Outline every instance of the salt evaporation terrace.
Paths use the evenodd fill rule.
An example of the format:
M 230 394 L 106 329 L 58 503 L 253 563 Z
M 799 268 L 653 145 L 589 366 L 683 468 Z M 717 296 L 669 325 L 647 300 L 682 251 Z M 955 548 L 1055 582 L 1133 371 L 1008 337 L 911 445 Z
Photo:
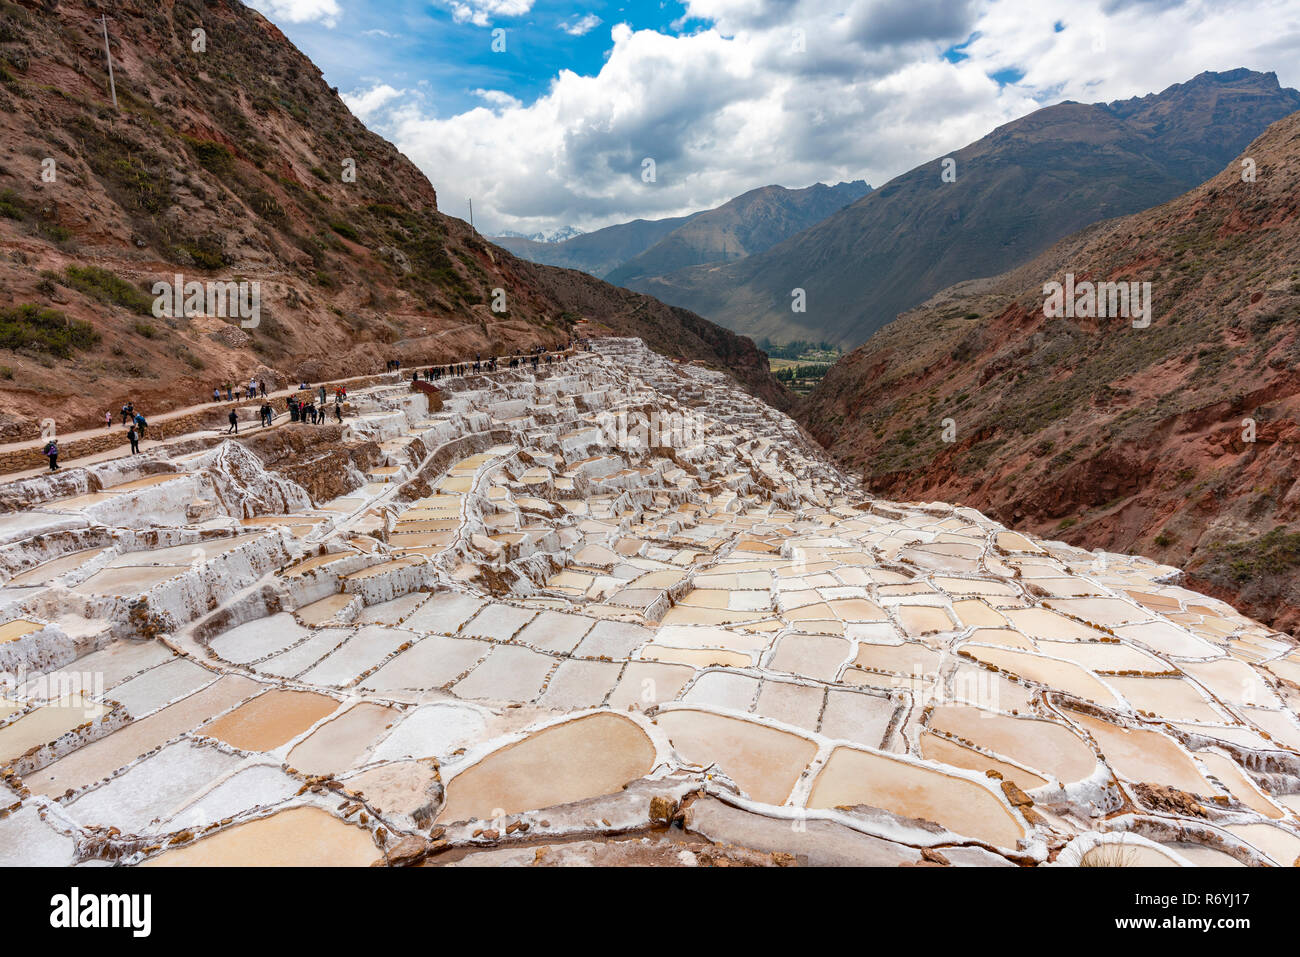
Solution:
M 608 339 L 554 367 L 443 380 L 441 405 L 390 380 L 354 394 L 348 439 L 380 443 L 384 459 L 336 499 L 320 502 L 234 441 L 201 452 L 160 452 L 21 483 L 28 506 L 0 516 L 0 668 L 12 678 L 0 692 L 0 861 L 7 864 L 501 864 L 642 863 L 1080 865 L 1118 842 L 1135 863 L 1175 866 L 1292 865 L 1300 855 L 1300 652 L 1293 641 L 1178 583 L 1179 570 L 1146 560 L 1033 540 L 960 505 L 876 502 L 830 464 L 792 421 L 742 392 L 723 374 L 662 359 L 634 340 Z M 681 434 L 655 438 L 637 424 L 650 414 Z

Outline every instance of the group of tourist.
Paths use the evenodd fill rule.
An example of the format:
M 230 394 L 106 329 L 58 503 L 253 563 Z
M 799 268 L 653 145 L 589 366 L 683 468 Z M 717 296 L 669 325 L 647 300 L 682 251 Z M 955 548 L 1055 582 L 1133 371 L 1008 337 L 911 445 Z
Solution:
M 564 352 L 552 353 L 537 345 L 525 354 L 513 355 L 506 361 L 491 355 L 486 361 L 477 353 L 472 363 L 467 361 L 427 367 L 423 374 L 426 381 L 433 382 L 444 377 L 498 371 L 500 361 L 504 361 L 509 369 L 530 366 L 536 371 L 542 363 L 550 364 L 561 361 L 567 356 Z M 318 387 L 318 400 L 310 394 L 306 399 L 290 395 L 286 403 L 290 421 L 323 424 L 327 419 L 327 389 L 323 384 Z M 269 395 L 265 381 L 251 376 L 246 388 L 229 383 L 212 389 L 212 402 L 222 402 L 222 389 L 225 393 L 224 401 L 232 402 L 259 397 L 267 399 Z M 139 442 L 143 440 L 148 423 L 143 415 L 135 410 L 133 401 L 121 407 L 121 423 L 128 427 L 127 436 L 132 455 L 139 453 Z M 347 397 L 346 387 L 339 385 L 334 388 L 334 418 L 340 424 L 343 420 L 343 404 Z M 59 453 L 57 439 L 51 438 L 42 449 L 42 454 L 48 457 L 50 471 L 59 471 L 57 460 Z M 269 399 L 259 407 L 258 417 L 261 427 L 269 427 L 277 416 Z M 239 434 L 239 415 L 233 407 L 228 414 L 229 427 L 226 434 Z M 401 370 L 401 359 L 391 359 L 386 363 L 389 371 Z M 112 414 L 105 411 L 105 427 L 110 430 L 113 425 Z M 419 381 L 421 374 L 418 370 L 411 373 L 412 382 Z M 309 391 L 308 385 L 301 382 L 299 392 Z M 578 348 L 577 341 L 570 343 L 570 349 Z M 590 351 L 590 345 L 584 342 L 581 346 Z
M 503 361 L 508 369 L 525 367 L 531 364 L 532 370 L 537 370 L 542 363 L 549 364 L 564 361 L 568 352 L 547 352 L 544 347 L 538 345 L 525 354 L 513 355 L 507 359 L 492 356 L 485 360 L 477 353 L 473 362 L 468 361 L 429 366 L 423 372 L 424 381 L 433 382 L 445 377 L 460 376 L 484 372 L 496 372 Z M 418 370 L 411 373 L 411 382 L 419 381 L 421 374 Z M 389 362 L 390 370 L 398 367 L 400 363 L 395 360 Z M 577 344 L 572 342 L 570 348 L 576 348 Z
M 230 402 L 259 396 L 266 397 L 268 393 L 265 381 L 250 378 L 246 390 L 242 386 L 227 384 L 222 387 L 214 387 L 212 395 L 212 402 L 219 402 L 223 401 L 221 393 L 224 387 L 225 401 Z

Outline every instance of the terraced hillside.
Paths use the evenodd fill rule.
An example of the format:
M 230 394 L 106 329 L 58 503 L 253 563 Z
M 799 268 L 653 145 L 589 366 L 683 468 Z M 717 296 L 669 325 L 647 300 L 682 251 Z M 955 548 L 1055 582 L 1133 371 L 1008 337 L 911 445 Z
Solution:
M 633 339 L 603 338 L 592 353 L 415 385 L 383 379 L 353 385 L 344 427 L 288 423 L 237 437 L 176 438 L 148 452 L 0 487 L 0 667 L 10 676 L 0 700 L 0 864 L 500 864 L 1073 866 L 1113 859 L 1157 865 L 1291 865 L 1300 854 L 1300 653 L 1294 641 L 1179 583 L 1179 569 L 1140 558 L 1091 552 L 1013 532 L 966 506 L 870 499 L 789 420 L 709 369 L 670 362 Z

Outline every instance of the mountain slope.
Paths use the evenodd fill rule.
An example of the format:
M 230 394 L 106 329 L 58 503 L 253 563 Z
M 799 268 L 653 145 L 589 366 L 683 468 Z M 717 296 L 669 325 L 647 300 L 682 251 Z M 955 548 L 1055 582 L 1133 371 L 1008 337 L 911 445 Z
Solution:
M 652 221 L 640 220 L 611 226 L 558 243 L 545 243 L 510 237 L 496 237 L 492 241 L 533 262 L 579 269 L 617 284 L 639 289 L 648 277 L 702 263 L 731 261 L 762 250 L 820 221 L 871 190 L 865 182 L 857 181 L 828 186 L 820 183 L 799 190 L 770 185 L 747 192 L 718 207 L 685 216 Z
M 768 186 L 749 191 L 716 208 L 694 216 L 645 251 L 625 262 L 604 277 L 607 281 L 641 290 L 648 278 L 703 263 L 734 261 L 764 250 L 820 221 L 869 192 L 871 188 L 862 180 L 829 186 L 819 183 L 804 189 L 793 190 L 778 186 Z
M 1194 586 L 1233 598 L 1260 618 L 1292 631 L 1300 626 L 1300 318 L 1300 112 L 1274 124 L 1213 180 L 1171 202 L 1143 213 L 1091 226 L 1009 274 L 956 285 L 890 324 L 834 366 L 821 385 L 798 409 L 799 418 L 842 464 L 864 474 L 872 488 L 893 497 L 960 500 L 1020 527 L 1090 547 L 1139 552 L 1191 569 Z M 1045 282 L 1064 282 L 1067 272 L 1080 281 L 1152 282 L 1153 317 L 1148 328 L 1135 328 L 1128 318 L 1045 318 Z M 1243 159 L 1256 163 L 1256 181 L 1243 181 Z
M 956 182 L 944 182 L 941 158 L 915 168 L 817 225 L 764 252 L 728 265 L 699 266 L 638 284 L 637 288 L 756 338 L 828 340 L 848 346 L 860 344 L 899 313 L 955 282 L 996 274 L 1036 256 L 1055 241 L 1099 220 L 1140 211 L 1179 195 L 1215 173 L 1271 123 L 1300 108 L 1300 92 L 1279 88 L 1275 74 L 1239 70 L 1205 74 L 1154 95 L 1106 104 L 1063 103 L 1042 109 L 1004 126 L 954 154 Z M 807 312 L 792 312 L 792 289 L 806 290 Z
M 114 5 L 110 28 L 118 109 L 109 100 L 97 3 L 64 0 L 53 17 L 39 0 L 0 0 L 0 136 L 10 158 L 0 168 L 0 369 L 0 439 L 35 439 L 46 417 L 62 428 L 89 425 L 129 400 L 155 413 L 187 405 L 210 394 L 213 386 L 259 376 L 278 383 L 381 370 L 389 358 L 428 362 L 566 342 L 580 317 L 653 341 L 676 356 L 734 368 L 748 387 L 779 406 L 787 400 L 752 344 L 687 313 L 594 280 L 527 263 L 484 241 L 467 224 L 437 212 L 434 187 L 395 147 L 365 129 L 307 59 L 266 18 L 236 2 L 215 4 L 186 0 Z M 255 327 L 225 314 L 155 316 L 152 286 L 180 274 L 184 282 L 259 282 L 260 309 Z M 205 30 L 205 50 L 195 50 L 192 30 Z

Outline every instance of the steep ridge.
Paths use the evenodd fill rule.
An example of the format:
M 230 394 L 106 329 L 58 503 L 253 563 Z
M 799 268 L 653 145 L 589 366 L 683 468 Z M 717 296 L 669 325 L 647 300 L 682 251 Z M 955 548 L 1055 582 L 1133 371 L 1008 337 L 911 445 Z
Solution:
M 0 133 L 9 157 L 0 169 L 0 344 L 6 351 L 0 370 L 0 441 L 38 440 L 40 422 L 52 418 L 59 429 L 90 426 L 127 401 L 156 414 L 209 397 L 213 386 L 257 376 L 273 386 L 379 371 L 390 358 L 413 365 L 566 343 L 582 318 L 643 337 L 677 357 L 735 369 L 747 387 L 779 406 L 787 400 L 752 344 L 685 312 L 585 277 L 552 273 L 489 244 L 465 223 L 437 212 L 435 188 L 411 162 L 356 120 L 310 62 L 266 18 L 237 2 L 60 2 L 55 13 L 38 0 L 0 1 Z M 246 314 L 207 297 L 193 308 L 155 316 L 155 282 L 176 283 L 246 283 Z M 108 12 L 117 109 L 108 87 L 100 12 Z
M 1216 177 L 1180 198 L 1144 213 L 1092 226 L 1004 276 L 956 285 L 890 324 L 834 366 L 820 387 L 799 407 L 798 416 L 847 468 L 864 475 L 873 489 L 898 497 L 923 496 L 963 501 L 1021 527 L 1077 544 L 1148 554 L 1187 568 L 1197 586 L 1232 599 L 1277 628 L 1300 629 L 1300 471 L 1300 374 L 1300 113 L 1277 122 Z M 1063 283 L 1070 272 L 1076 281 L 1150 282 L 1153 314 L 1148 328 L 1135 328 L 1130 318 L 1045 318 L 1045 283 Z
M 755 338 L 825 340 L 855 347 L 900 313 L 955 282 L 994 275 L 1026 261 L 1060 239 L 1096 221 L 1140 211 L 1177 196 L 1211 177 L 1271 123 L 1300 108 L 1300 93 L 1279 87 L 1275 74 L 1243 70 L 1204 74 L 1154 95 L 1108 104 L 1061 103 L 1032 113 L 951 154 L 956 181 L 945 181 L 943 158 L 937 158 L 897 178 L 819 224 L 762 253 L 728 265 L 700 266 L 638 284 L 637 288 Z M 806 291 L 806 312 L 792 312 L 792 289 Z

